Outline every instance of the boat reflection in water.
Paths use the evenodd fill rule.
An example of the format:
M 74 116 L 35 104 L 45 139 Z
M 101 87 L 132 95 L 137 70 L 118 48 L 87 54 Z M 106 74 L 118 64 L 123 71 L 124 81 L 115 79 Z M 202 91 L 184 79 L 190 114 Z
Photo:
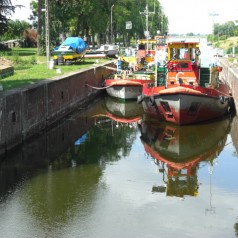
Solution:
M 127 125 L 130 127 L 134 126 L 137 127 L 137 123 L 141 118 L 142 113 L 143 115 L 143 110 L 142 105 L 138 105 L 136 101 L 124 101 L 113 98 L 109 96 L 105 96 L 104 102 L 105 108 L 104 113 L 100 113 L 95 116 L 98 117 L 105 117 L 110 119 L 115 122 L 117 127 L 120 125 Z
M 166 196 L 173 196 L 182 197 L 187 195 L 192 196 L 196 196 L 198 193 L 199 184 L 198 183 L 197 172 L 199 168 L 199 163 L 202 161 L 212 163 L 214 160 L 222 150 L 225 145 L 230 128 L 230 121 L 226 119 L 207 124 L 201 124 L 194 126 L 179 126 L 163 123 L 154 123 L 150 121 L 140 121 L 139 126 L 141 133 L 141 140 L 144 146 L 145 151 L 154 159 L 159 168 L 159 172 L 163 173 L 164 186 L 154 186 L 152 189 L 153 192 L 166 192 Z
M 105 97 L 105 104 L 107 112 L 107 115 L 113 118 L 122 122 L 131 122 L 138 121 L 143 113 L 143 107 L 140 105 L 135 101 L 124 101 L 115 99 L 111 97 Z

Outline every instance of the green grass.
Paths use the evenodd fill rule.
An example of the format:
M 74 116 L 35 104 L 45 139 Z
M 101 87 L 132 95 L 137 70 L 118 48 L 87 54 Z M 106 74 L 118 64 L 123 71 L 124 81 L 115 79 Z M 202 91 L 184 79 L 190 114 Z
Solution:
M 10 76 L 0 79 L 0 84 L 2 84 L 4 91 L 9 89 L 18 88 L 26 85 L 33 84 L 39 81 L 51 78 L 60 75 L 56 71 L 59 67 L 61 70 L 61 75 L 67 73 L 79 70 L 79 69 L 86 68 L 94 64 L 97 61 L 94 59 L 84 59 L 84 61 L 76 62 L 71 65 L 65 65 L 61 66 L 55 65 L 54 69 L 48 69 L 46 63 L 46 56 L 36 56 L 36 49 L 20 48 L 12 48 L 14 49 L 11 51 L 0 52 L 0 57 L 4 57 L 6 59 L 11 60 L 14 68 L 14 74 Z M 106 62 L 109 59 L 98 59 L 98 63 Z

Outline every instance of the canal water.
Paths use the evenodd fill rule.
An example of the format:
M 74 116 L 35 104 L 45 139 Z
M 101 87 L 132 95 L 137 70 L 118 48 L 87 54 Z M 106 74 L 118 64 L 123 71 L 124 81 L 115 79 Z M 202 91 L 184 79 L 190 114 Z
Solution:
M 89 108 L 81 108 L 75 113 L 49 130 L 25 142 L 23 146 L 1 158 L 0 169 L 0 237 L 51 237 L 128 238 L 135 237 L 140 238 L 165 237 L 238 237 L 238 179 L 237 134 L 238 122 L 237 118 L 227 118 L 214 122 L 190 126 L 179 126 L 158 122 L 145 116 L 141 107 L 135 102 L 123 103 L 104 97 Z

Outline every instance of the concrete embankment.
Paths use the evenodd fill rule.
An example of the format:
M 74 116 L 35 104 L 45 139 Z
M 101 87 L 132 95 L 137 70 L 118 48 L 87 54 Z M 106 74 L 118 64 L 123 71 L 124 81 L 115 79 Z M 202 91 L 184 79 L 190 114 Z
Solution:
M 98 64 L 89 68 L 78 71 L 73 73 L 55 77 L 51 79 L 47 79 L 36 84 L 22 88 L 0 93 L 0 155 L 20 144 L 25 140 L 49 127 L 70 113 L 78 107 L 88 104 L 100 94 L 104 92 L 104 90 L 99 90 L 95 88 L 103 88 L 103 82 L 106 76 L 111 73 L 111 69 L 105 66 L 112 66 L 112 62 L 105 64 Z
M 237 92 L 238 86 L 238 71 L 237 64 L 234 64 L 228 61 L 228 59 L 224 58 L 223 57 L 220 61 L 221 65 L 223 68 L 222 72 L 220 74 L 220 79 L 228 84 L 229 88 L 234 100 L 235 108 L 236 112 L 237 112 L 238 112 L 238 90 Z M 237 152 L 238 150 L 238 129 L 237 124 L 238 126 L 238 120 L 237 113 L 236 114 L 236 115 L 233 119 L 233 121 L 231 125 L 230 136 L 231 134 L 232 141 L 236 149 Z
M 219 61 L 222 67 L 223 68 L 221 73 L 220 74 L 220 79 L 225 82 L 226 82 L 230 89 L 230 93 L 232 94 L 234 100 L 236 111 L 237 113 L 238 109 L 238 90 L 237 92 L 238 86 L 238 68 L 233 64 L 229 62 L 226 58 L 223 58 Z

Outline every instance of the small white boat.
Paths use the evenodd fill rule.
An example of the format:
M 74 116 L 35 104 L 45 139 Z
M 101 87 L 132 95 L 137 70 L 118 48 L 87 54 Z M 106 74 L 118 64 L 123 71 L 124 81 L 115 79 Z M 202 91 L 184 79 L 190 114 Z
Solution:
M 140 94 L 141 96 L 143 85 L 143 84 L 148 83 L 153 83 L 155 79 L 154 72 L 148 72 L 144 71 L 131 73 L 127 73 L 127 71 L 119 71 L 112 76 L 112 78 L 107 78 L 104 83 L 108 94 L 109 95 L 113 97 L 125 100 L 132 99 L 137 99 Z
M 119 50 L 119 46 L 118 45 L 106 44 L 104 45 L 103 45 L 99 48 L 95 50 L 96 55 L 97 54 L 102 53 L 100 54 L 104 54 L 108 57 L 116 57 L 114 56 L 118 55 Z

